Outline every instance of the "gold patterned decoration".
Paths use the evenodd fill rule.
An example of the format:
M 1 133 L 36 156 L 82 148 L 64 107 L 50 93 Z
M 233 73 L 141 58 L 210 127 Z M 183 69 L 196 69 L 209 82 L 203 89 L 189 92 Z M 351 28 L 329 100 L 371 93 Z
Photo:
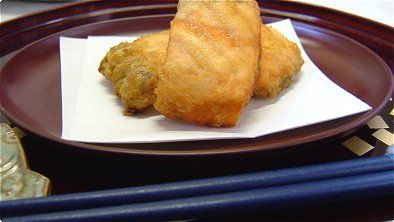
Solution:
M 392 107 L 392 100 L 390 97 L 390 101 L 387 108 L 380 114 L 383 116 L 378 115 L 369 120 L 367 123 L 368 129 L 364 125 L 363 129 L 356 132 L 351 133 L 352 137 L 343 142 L 342 145 L 351 151 L 359 156 L 363 155 L 373 149 L 375 150 L 372 155 L 379 153 L 380 155 L 388 152 L 387 149 L 391 147 L 394 143 L 393 128 L 393 122 L 388 123 L 381 117 L 391 117 L 386 115 L 388 114 L 394 117 L 394 109 L 390 107 Z M 383 143 L 375 143 L 376 139 Z
M 366 153 L 374 148 L 374 147 L 369 144 L 363 140 L 356 136 L 354 136 L 349 139 L 343 142 L 342 144 L 347 148 L 359 156 L 360 156 Z
M 382 117 L 378 115 L 379 116 L 376 116 L 367 122 L 367 124 L 370 129 L 376 129 L 389 128 L 389 127 L 385 121 L 384 121 Z
M 371 135 L 373 136 L 382 142 L 389 146 L 394 144 L 394 137 L 393 133 L 390 132 L 384 129 L 380 129 Z

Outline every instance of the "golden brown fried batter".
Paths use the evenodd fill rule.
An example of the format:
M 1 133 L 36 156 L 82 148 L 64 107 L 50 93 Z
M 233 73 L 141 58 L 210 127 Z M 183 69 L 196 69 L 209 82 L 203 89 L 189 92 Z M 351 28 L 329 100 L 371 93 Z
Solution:
M 115 93 L 118 95 L 128 112 L 135 112 L 143 110 L 144 108 L 153 104 L 155 100 L 154 88 L 156 87 L 158 75 L 166 58 L 166 51 L 168 44 L 169 34 L 168 30 L 162 32 L 144 36 L 132 43 L 121 43 L 110 50 L 102 61 L 99 70 L 103 75 L 113 83 Z M 274 29 L 261 24 L 261 53 L 259 63 L 259 74 L 255 83 L 254 94 L 259 97 L 273 97 L 277 95 L 292 82 L 294 76 L 298 73 L 302 66 L 304 61 L 301 57 L 300 52 L 296 44 L 288 40 L 282 35 Z
M 119 97 L 124 105 L 126 112 L 131 113 L 140 111 L 153 104 L 155 98 L 154 89 L 157 84 L 157 76 L 165 60 L 166 54 L 166 50 L 168 43 L 168 31 L 164 31 L 159 33 L 147 35 L 136 40 L 132 43 L 123 42 L 116 46 L 112 47 L 101 62 L 99 70 L 106 78 L 112 82 L 115 94 Z
M 304 62 L 301 56 L 300 50 L 296 44 L 290 41 L 277 31 L 269 26 L 262 25 L 261 30 L 261 52 L 259 64 L 259 75 L 256 81 L 254 92 L 257 97 L 273 97 L 277 95 L 285 88 L 289 86 L 293 79 L 300 70 Z
M 180 118 L 197 124 L 218 127 L 229 127 L 234 126 L 243 108 L 248 101 L 252 93 L 258 59 L 260 52 L 260 15 L 258 5 L 254 0 L 234 1 L 195 1 L 181 0 L 178 4 L 178 10 L 171 24 L 169 42 L 166 61 L 162 71 L 159 75 L 158 85 L 155 91 L 157 97 L 154 105 L 155 109 L 167 117 L 172 118 Z
M 157 74 L 161 67 L 156 65 L 164 63 L 166 56 L 166 51 L 169 35 L 168 30 L 163 32 L 147 35 L 135 41 L 135 43 L 121 43 L 111 49 L 101 63 L 100 70 L 106 77 L 114 83 L 115 93 L 120 97 L 120 89 L 122 85 L 123 102 L 129 111 L 137 111 L 154 104 L 154 90 L 157 79 Z M 261 52 L 259 64 L 259 74 L 255 86 L 254 92 L 257 97 L 273 97 L 279 94 L 285 88 L 289 86 L 295 76 L 299 71 L 303 63 L 299 50 L 296 44 L 288 40 L 274 29 L 262 24 L 261 29 Z M 127 66 L 130 56 L 134 57 L 143 58 L 147 57 L 147 64 L 144 65 L 139 61 L 140 66 L 131 65 Z M 112 79 L 113 71 L 115 66 L 122 63 L 122 68 L 139 69 L 141 70 L 129 70 L 121 71 L 120 66 L 117 70 L 117 75 Z M 134 73 L 125 82 L 126 73 Z

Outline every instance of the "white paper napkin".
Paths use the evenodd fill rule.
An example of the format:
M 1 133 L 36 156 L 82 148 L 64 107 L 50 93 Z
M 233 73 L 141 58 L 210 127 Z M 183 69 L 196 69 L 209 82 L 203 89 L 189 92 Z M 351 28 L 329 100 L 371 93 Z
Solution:
M 111 84 L 97 70 L 101 60 L 105 55 L 109 48 L 123 41 L 133 41 L 137 37 L 91 37 L 84 39 L 60 38 L 61 64 L 63 128 L 62 139 L 85 142 L 110 143 L 133 143 L 220 139 L 231 138 L 252 138 L 322 122 L 359 113 L 372 108 L 328 79 L 311 61 L 306 54 L 289 20 L 270 24 L 290 40 L 296 42 L 301 49 L 305 63 L 294 82 L 281 95 L 271 99 L 265 99 L 253 98 L 244 109 L 235 127 L 231 128 L 213 128 L 193 125 L 187 122 L 170 120 L 163 116 L 152 108 L 143 113 L 130 116 L 123 115 L 123 107 L 119 100 L 114 94 Z

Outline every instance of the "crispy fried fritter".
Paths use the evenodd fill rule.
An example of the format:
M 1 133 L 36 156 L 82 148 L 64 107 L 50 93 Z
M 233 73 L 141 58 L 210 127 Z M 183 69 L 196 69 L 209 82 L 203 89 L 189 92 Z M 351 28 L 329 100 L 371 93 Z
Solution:
M 218 127 L 229 127 L 234 126 L 243 108 L 248 101 L 252 93 L 258 59 L 260 52 L 260 20 L 258 4 L 253 0 L 246 1 L 193 1 L 181 0 L 178 4 L 178 11 L 171 23 L 169 42 L 166 61 L 162 71 L 159 75 L 158 85 L 155 91 L 157 97 L 154 105 L 155 109 L 167 117 L 172 118 L 180 118 L 197 124 Z
M 119 97 L 124 105 L 126 112 L 131 113 L 140 111 L 153 104 L 155 98 L 154 89 L 157 84 L 157 76 L 165 60 L 166 54 L 166 50 L 168 43 L 168 31 L 164 31 L 159 33 L 147 35 L 136 40 L 132 43 L 123 42 L 116 46 L 111 48 L 101 62 L 99 70 L 106 78 L 112 82 L 115 94 Z
M 132 43 L 121 43 L 110 50 L 102 61 L 99 70 L 106 78 L 113 82 L 115 92 L 120 98 L 128 112 L 135 112 L 143 110 L 147 106 L 153 105 L 155 98 L 154 89 L 157 83 L 157 77 L 166 58 L 166 52 L 169 36 L 169 30 L 144 36 Z M 254 95 L 260 97 L 273 97 L 277 95 L 292 82 L 293 79 L 302 67 L 304 61 L 301 57 L 300 52 L 296 44 L 288 40 L 282 35 L 274 29 L 262 24 L 261 27 L 261 53 L 259 63 L 259 73 L 255 84 Z
M 259 74 L 255 84 L 254 94 L 259 97 L 273 97 L 277 95 L 285 88 L 289 86 L 293 79 L 299 72 L 304 62 L 301 56 L 300 50 L 297 45 L 284 37 L 281 33 L 270 27 L 262 25 L 261 30 L 261 51 L 259 65 Z
M 114 83 L 115 94 L 119 95 L 120 86 L 125 85 L 122 89 L 122 95 L 129 95 L 124 97 L 124 104 L 129 104 L 128 109 L 140 110 L 147 106 L 153 105 L 154 99 L 153 86 L 151 85 L 156 83 L 158 71 L 162 66 L 156 67 L 155 65 L 164 63 L 166 56 L 166 51 L 168 40 L 168 31 L 152 34 L 142 37 L 144 44 L 137 44 L 141 40 L 136 40 L 134 44 L 138 46 L 131 46 L 134 43 L 121 43 L 111 49 L 103 60 L 99 70 L 110 80 Z M 285 88 L 289 86 L 295 76 L 299 71 L 303 64 L 303 59 L 301 58 L 300 51 L 295 43 L 288 40 L 274 29 L 262 24 L 261 29 L 261 53 L 259 63 L 259 73 L 254 90 L 255 96 L 262 97 L 273 97 L 279 94 Z M 137 68 L 134 66 L 127 66 L 128 54 L 142 58 L 146 55 L 155 54 L 148 58 L 148 65 L 139 67 L 150 71 L 129 70 L 130 73 L 139 73 L 139 75 L 132 75 L 125 82 L 123 79 L 128 71 L 116 72 L 121 75 L 116 76 L 112 80 L 113 69 L 117 64 L 124 63 L 125 68 Z M 139 95 L 151 95 L 144 98 L 143 106 L 136 106 L 131 104 L 137 104 L 142 100 Z M 127 49 L 137 47 L 138 51 Z M 134 81 L 138 77 L 139 84 Z M 150 86 L 143 89 L 142 85 Z M 141 92 L 135 92 L 135 90 L 141 90 Z M 117 80 L 122 78 L 122 82 Z M 146 83 L 141 82 L 146 80 Z M 132 86 L 137 85 L 137 87 Z

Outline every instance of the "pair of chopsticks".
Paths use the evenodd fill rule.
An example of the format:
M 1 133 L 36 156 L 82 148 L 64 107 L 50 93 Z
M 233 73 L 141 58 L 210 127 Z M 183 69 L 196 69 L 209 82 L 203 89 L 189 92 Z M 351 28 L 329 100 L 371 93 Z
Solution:
M 4 222 L 11 221 L 102 221 L 125 220 L 169 220 L 195 218 L 202 218 L 221 215 L 278 209 L 296 206 L 303 206 L 361 198 L 394 194 L 394 155 L 366 158 L 285 169 L 213 178 L 127 188 L 102 191 L 81 193 L 0 202 L 0 216 Z

